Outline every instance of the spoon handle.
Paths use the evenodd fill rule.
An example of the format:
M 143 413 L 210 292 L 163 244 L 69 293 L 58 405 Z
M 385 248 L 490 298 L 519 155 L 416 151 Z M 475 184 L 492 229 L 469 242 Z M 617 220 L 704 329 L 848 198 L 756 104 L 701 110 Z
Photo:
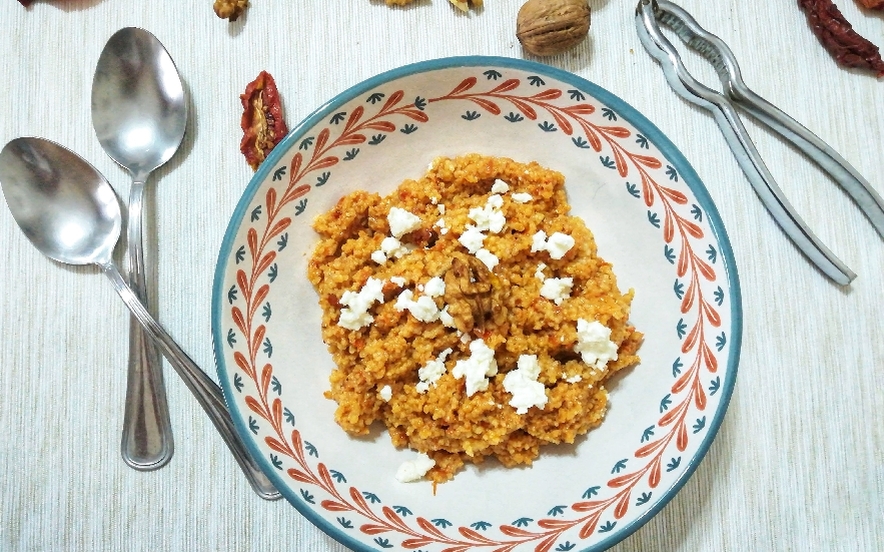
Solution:
M 146 471 L 160 469 L 171 459 L 174 449 L 173 436 L 162 370 L 162 357 L 159 349 L 147 336 L 139 321 L 133 316 L 130 321 L 127 389 L 121 443 L 121 454 L 125 463 L 134 469 Z M 128 275 L 130 285 L 136 295 L 144 305 L 148 304 L 143 247 L 142 219 L 144 190 L 145 184 L 144 179 L 134 179 L 130 190 L 127 231 Z
M 234 423 L 227 408 L 220 387 L 202 370 L 193 361 L 151 315 L 125 281 L 114 263 L 110 261 L 99 265 L 134 316 L 141 324 L 194 395 L 221 435 L 255 492 L 265 500 L 279 500 L 282 496 L 262 471 L 237 434 Z

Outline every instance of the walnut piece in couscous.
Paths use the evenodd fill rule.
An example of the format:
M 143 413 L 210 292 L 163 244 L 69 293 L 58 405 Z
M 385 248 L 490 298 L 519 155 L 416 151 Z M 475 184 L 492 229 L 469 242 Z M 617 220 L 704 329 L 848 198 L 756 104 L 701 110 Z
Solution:
M 479 463 L 491 455 L 507 467 L 532 463 L 544 444 L 569 443 L 601 423 L 607 408 L 605 381 L 622 368 L 636 364 L 642 335 L 628 321 L 632 292 L 620 293 L 610 264 L 597 256 L 594 238 L 582 220 L 570 214 L 562 174 L 535 164 L 473 154 L 461 157 L 436 159 L 420 180 L 407 180 L 387 197 L 361 190 L 342 197 L 335 207 L 315 220 L 314 227 L 321 238 L 309 261 L 308 275 L 317 292 L 323 313 L 322 334 L 335 363 L 326 397 L 337 402 L 335 421 L 351 435 L 365 435 L 373 422 L 383 421 L 395 446 L 410 448 L 434 461 L 424 476 L 437 483 L 449 480 L 467 462 Z

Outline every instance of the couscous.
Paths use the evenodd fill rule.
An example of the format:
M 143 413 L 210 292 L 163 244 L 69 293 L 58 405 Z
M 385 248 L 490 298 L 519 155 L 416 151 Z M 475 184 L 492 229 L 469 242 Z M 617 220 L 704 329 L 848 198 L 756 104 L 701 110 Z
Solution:
M 422 178 L 403 182 L 390 196 L 356 190 L 313 222 L 320 239 L 307 268 L 323 311 L 322 334 L 335 363 L 326 397 L 337 401 L 336 422 L 352 435 L 365 435 L 376 421 L 384 422 L 395 447 L 408 447 L 431 460 L 423 463 L 426 477 L 437 483 L 449 480 L 467 462 L 479 463 L 493 455 L 506 467 L 533 463 L 544 444 L 569 443 L 601 423 L 607 408 L 606 380 L 622 368 L 636 364 L 641 335 L 628 321 L 632 292 L 621 293 L 610 264 L 598 257 L 592 234 L 581 219 L 571 215 L 561 174 L 535 164 L 473 154 L 461 157 L 436 159 Z

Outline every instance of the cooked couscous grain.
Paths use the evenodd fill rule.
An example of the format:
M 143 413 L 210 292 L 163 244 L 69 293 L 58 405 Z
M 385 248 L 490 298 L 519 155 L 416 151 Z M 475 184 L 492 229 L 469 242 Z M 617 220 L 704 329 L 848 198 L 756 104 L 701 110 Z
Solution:
M 385 423 L 394 445 L 427 454 L 436 463 L 425 476 L 438 483 L 450 479 L 467 462 L 479 463 L 493 455 L 506 467 L 532 463 L 544 444 L 569 443 L 601 423 L 608 403 L 604 382 L 618 370 L 636 363 L 641 336 L 628 321 L 632 292 L 620 293 L 610 264 L 597 256 L 594 238 L 581 219 L 570 215 L 562 174 L 537 165 L 475 154 L 435 160 L 423 178 L 405 181 L 387 197 L 364 191 L 352 192 L 313 222 L 320 239 L 307 269 L 323 310 L 322 334 L 335 363 L 326 397 L 337 401 L 336 421 L 346 432 L 362 436 L 376 420 Z

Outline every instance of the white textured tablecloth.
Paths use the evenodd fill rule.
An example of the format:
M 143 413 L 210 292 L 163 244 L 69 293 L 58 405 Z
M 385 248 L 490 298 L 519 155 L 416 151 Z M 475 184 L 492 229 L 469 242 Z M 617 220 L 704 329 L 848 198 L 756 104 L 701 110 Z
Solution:
M 652 521 L 615 547 L 617 551 L 779 550 L 872 551 L 884 549 L 884 241 L 842 191 L 796 151 L 767 130 L 747 120 L 750 133 L 792 203 L 826 244 L 860 275 L 851 287 L 842 289 L 825 280 L 787 240 L 752 191 L 709 114 L 686 103 L 668 87 L 658 66 L 641 47 L 633 26 L 634 1 L 589 0 L 594 14 L 589 40 L 569 53 L 544 60 L 603 86 L 645 114 L 683 151 L 710 190 L 732 241 L 742 286 L 744 334 L 739 374 L 729 412 L 708 455 L 686 486 Z M 380 0 L 256 0 L 241 21 L 229 24 L 212 14 L 212 0 L 39 0 L 27 10 L 13 0 L 0 0 L 0 143 L 22 135 L 41 135 L 74 149 L 107 175 L 123 198 L 128 193 L 129 177 L 102 151 L 91 126 L 90 90 L 95 62 L 110 34 L 127 25 L 152 30 L 174 57 L 192 101 L 188 132 L 181 151 L 152 177 L 148 200 L 158 279 L 156 302 L 162 323 L 198 363 L 215 378 L 210 333 L 211 286 L 218 249 L 230 215 L 252 173 L 238 151 L 241 91 L 263 69 L 275 75 L 291 127 L 333 95 L 375 74 L 411 62 L 446 56 L 475 54 L 526 57 L 513 33 L 520 0 L 488 0 L 482 11 L 462 16 L 444 0 L 419 1 L 407 9 L 390 9 Z M 141 474 L 126 467 L 118 455 L 126 376 L 128 313 L 104 278 L 93 268 L 64 268 L 45 259 L 30 245 L 4 207 L 0 225 L 0 550 L 253 550 L 344 551 L 285 502 L 266 503 L 253 494 L 209 420 L 167 364 L 166 378 L 177 449 L 171 463 L 159 471 Z M 884 81 L 837 67 L 811 33 L 794 0 L 758 2 L 683 0 L 680 4 L 732 47 L 752 88 L 820 135 L 884 193 Z M 841 0 L 841 9 L 859 32 L 884 47 L 884 18 Z M 692 58 L 691 69 L 708 83 L 717 82 L 709 66 Z

